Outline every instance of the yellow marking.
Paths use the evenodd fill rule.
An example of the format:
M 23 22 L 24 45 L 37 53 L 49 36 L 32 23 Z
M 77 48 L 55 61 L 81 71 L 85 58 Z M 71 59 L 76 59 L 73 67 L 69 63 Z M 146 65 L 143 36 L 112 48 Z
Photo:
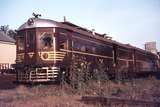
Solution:
M 49 53 L 47 54 L 54 55 L 58 55 L 65 56 L 65 54 L 59 53 Z
M 132 60 L 126 59 L 118 58 L 118 60 L 127 61 L 134 61 Z
M 55 51 L 57 52 L 51 51 L 47 52 L 38 52 L 40 57 L 41 57 L 42 60 L 49 61 L 62 61 L 64 58 L 66 53 L 65 52 Z M 48 54 L 48 58 L 46 59 L 43 58 L 43 54 L 45 53 Z
M 49 54 L 51 55 L 55 56 L 53 55 L 58 56 L 65 56 L 65 54 Z
M 50 61 L 57 60 L 61 60 L 62 61 L 64 59 L 56 58 L 57 59 L 51 58 L 47 58 L 49 59 L 45 59 L 43 60 Z
M 67 33 L 61 32 L 60 32 L 61 35 L 65 35 L 66 37 Z
M 35 53 L 33 52 L 29 52 L 28 54 L 31 59 Z
M 42 57 L 42 60 L 47 61 L 55 61 L 53 60 L 58 61 L 62 61 L 64 59 L 57 59 L 51 58 L 43 59 Z
M 57 52 L 49 51 L 45 52 L 46 51 L 42 52 L 37 52 L 40 54 L 46 53 L 49 54 L 61 54 L 65 55 L 67 53 L 63 52 Z
M 48 58 L 55 58 L 53 59 L 60 58 L 65 58 L 63 57 L 55 56 L 55 57 L 52 55 L 53 56 L 49 55 Z
M 50 55 L 49 58 L 54 58 L 54 56 L 52 55 Z M 55 57 L 58 58 L 63 58 L 65 57 L 57 56 Z
M 62 52 L 58 51 L 59 52 L 55 51 L 57 52 L 50 51 L 44 52 L 46 51 L 40 53 L 47 53 L 54 54 L 59 53 L 66 54 L 66 52 Z
M 66 50 L 64 49 L 59 49 L 62 51 L 71 52 L 80 54 L 93 56 L 105 58 L 113 59 L 113 57 L 106 56 L 100 55 L 89 53 L 77 51 Z
M 41 36 L 45 36 L 43 35 L 47 32 L 44 32 L 39 36 L 43 37 Z

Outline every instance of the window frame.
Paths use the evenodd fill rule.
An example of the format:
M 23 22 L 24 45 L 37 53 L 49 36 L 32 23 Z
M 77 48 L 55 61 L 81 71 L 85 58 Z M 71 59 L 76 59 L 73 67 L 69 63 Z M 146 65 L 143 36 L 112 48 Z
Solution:
M 25 31 L 22 31 L 18 33 L 17 40 L 17 50 L 20 51 L 25 51 L 25 43 L 26 39 L 25 41 L 26 34 Z M 24 38 L 23 39 L 23 43 L 21 41 L 20 43 L 20 38 Z M 22 49 L 20 49 L 21 46 Z M 22 40 L 22 39 L 21 39 L 21 40 Z
M 36 32 L 32 30 L 30 31 L 29 29 L 27 32 L 27 48 L 30 50 L 34 50 L 36 45 Z M 31 35 L 29 34 L 32 34 L 32 38 L 30 38 Z
M 39 42 L 40 44 L 39 49 L 42 50 L 53 50 L 54 46 L 54 42 L 53 44 L 54 40 L 54 34 L 51 32 L 41 32 L 40 35 Z M 48 46 L 46 46 L 46 49 L 44 43 L 42 42 L 45 42 L 41 40 L 47 37 L 50 37 L 52 42 L 51 45 L 49 42 L 50 46 L 48 49 L 49 44 Z M 45 34 L 50 34 L 46 36 L 45 35 Z

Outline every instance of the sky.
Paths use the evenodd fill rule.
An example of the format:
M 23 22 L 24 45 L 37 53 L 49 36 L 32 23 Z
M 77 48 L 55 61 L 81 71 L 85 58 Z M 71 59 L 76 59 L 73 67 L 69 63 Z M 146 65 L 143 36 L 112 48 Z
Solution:
M 31 17 L 33 12 L 41 14 L 42 16 L 41 18 L 51 19 L 57 21 L 63 21 L 63 16 L 66 16 L 67 21 L 69 21 L 73 23 L 88 29 L 95 29 L 96 32 L 103 34 L 105 33 L 112 37 L 112 39 L 125 44 L 130 44 L 138 47 L 144 49 L 145 42 L 156 41 L 157 45 L 157 48 L 160 52 L 160 0 L 1 0 L 0 3 L 1 16 L 0 17 L 0 25 L 9 25 L 9 28 L 16 29 Z

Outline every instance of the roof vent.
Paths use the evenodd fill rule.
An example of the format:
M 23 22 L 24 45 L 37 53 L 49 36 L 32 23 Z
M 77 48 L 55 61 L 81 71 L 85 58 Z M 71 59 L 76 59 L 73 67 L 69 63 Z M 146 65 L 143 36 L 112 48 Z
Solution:
M 95 35 L 95 29 L 92 29 L 92 35 Z
M 63 19 L 64 22 L 66 22 L 66 16 L 64 16 Z
M 107 39 L 112 40 L 112 37 L 107 37 Z
M 112 37 L 106 35 L 109 35 L 107 34 L 102 34 L 104 38 L 111 40 L 112 40 Z

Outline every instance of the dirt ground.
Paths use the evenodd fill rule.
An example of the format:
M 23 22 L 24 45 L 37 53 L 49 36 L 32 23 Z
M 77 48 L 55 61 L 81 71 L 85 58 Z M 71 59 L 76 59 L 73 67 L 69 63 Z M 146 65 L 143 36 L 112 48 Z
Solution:
M 12 83 L 16 80 L 16 76 L 13 74 L 3 74 L 5 75 L 0 74 L 0 90 L 5 90 L 12 89 L 16 88 L 17 84 Z

